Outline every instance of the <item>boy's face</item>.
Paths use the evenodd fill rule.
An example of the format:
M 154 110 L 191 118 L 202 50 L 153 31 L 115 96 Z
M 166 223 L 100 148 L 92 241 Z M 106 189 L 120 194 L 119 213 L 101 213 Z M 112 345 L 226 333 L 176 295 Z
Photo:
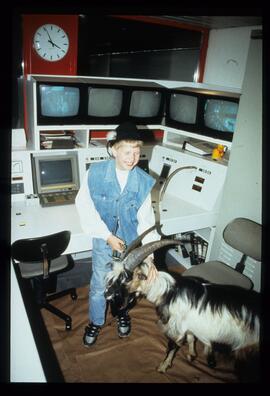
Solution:
M 139 162 L 140 156 L 140 147 L 131 143 L 124 142 L 120 144 L 118 148 L 116 148 L 112 147 L 112 152 L 114 157 L 116 161 L 116 165 L 117 169 L 122 170 L 130 170 L 134 168 L 137 164 Z

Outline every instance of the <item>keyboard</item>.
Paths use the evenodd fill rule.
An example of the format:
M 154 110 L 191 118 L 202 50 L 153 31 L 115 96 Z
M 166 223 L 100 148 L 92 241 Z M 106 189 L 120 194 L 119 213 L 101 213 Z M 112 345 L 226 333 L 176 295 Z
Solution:
M 75 199 L 78 191 L 74 190 L 75 191 L 70 191 L 53 193 L 41 194 L 39 195 L 40 201 L 41 206 L 44 207 L 60 205 L 73 204 L 75 203 Z

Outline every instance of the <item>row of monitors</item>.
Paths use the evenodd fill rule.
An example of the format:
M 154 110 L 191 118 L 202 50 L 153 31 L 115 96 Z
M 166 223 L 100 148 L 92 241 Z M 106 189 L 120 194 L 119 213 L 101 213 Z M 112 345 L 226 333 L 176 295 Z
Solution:
M 37 83 L 37 125 L 69 125 L 92 124 L 118 124 L 124 121 L 129 120 L 137 124 L 161 124 L 164 118 L 165 125 L 171 127 L 229 141 L 232 141 L 238 109 L 239 99 L 220 95 L 212 95 L 192 92 L 183 90 L 155 88 L 93 85 L 70 83 Z

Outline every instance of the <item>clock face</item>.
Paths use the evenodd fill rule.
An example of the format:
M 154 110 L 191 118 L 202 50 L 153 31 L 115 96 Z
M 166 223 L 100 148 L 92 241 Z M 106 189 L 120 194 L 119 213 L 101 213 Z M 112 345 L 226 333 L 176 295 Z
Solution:
M 38 55 L 43 59 L 50 62 L 60 61 L 67 53 L 69 48 L 69 41 L 67 33 L 60 27 L 54 24 L 46 24 L 39 27 L 35 33 L 33 41 L 33 45 Z

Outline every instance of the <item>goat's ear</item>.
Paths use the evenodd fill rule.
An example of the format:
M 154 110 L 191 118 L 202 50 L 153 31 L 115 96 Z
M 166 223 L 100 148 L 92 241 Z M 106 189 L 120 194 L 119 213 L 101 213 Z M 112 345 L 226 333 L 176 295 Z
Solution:
M 152 265 L 154 264 L 154 260 L 153 255 L 150 255 L 144 259 L 144 260 L 142 261 L 148 265 Z
M 147 278 L 147 276 L 141 272 L 140 271 L 137 275 L 138 279 L 141 280 L 146 280 Z

